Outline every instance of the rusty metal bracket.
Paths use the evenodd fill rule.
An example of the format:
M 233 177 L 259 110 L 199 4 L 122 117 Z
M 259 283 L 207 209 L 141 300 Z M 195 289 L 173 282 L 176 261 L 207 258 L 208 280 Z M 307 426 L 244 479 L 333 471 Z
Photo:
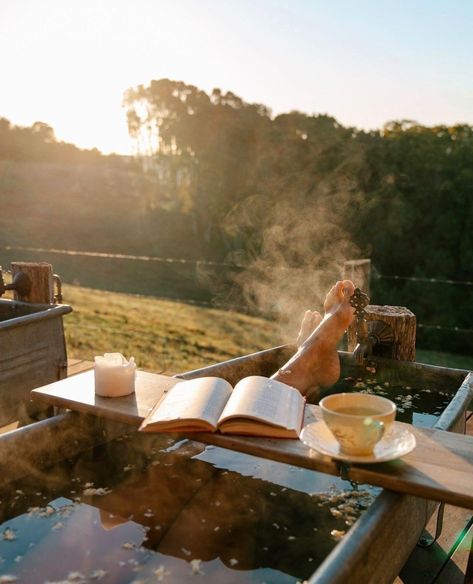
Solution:
M 12 283 L 4 285 L 3 278 L 0 278 L 0 296 L 6 291 L 10 290 L 14 290 L 21 296 L 27 296 L 31 290 L 32 286 L 32 282 L 28 275 L 22 272 L 18 272 L 14 277 Z
M 57 293 L 53 296 L 54 303 L 58 303 L 61 304 L 63 300 L 62 289 L 62 282 L 60 276 L 57 274 L 53 274 L 53 280 L 56 287 Z
M 433 545 L 437 541 L 441 534 L 443 526 L 443 523 L 445 504 L 441 503 L 438 509 L 436 523 L 436 530 L 434 536 L 425 535 L 420 538 L 417 546 L 423 548 L 427 548 Z

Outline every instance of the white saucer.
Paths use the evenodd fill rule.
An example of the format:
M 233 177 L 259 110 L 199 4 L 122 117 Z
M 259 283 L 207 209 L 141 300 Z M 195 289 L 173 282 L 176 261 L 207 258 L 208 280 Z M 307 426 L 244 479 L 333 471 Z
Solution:
M 376 445 L 372 454 L 365 456 L 358 456 L 346 454 L 340 451 L 340 446 L 336 439 L 328 428 L 324 421 L 321 420 L 316 422 L 309 424 L 302 429 L 300 436 L 301 441 L 308 446 L 322 454 L 338 460 L 363 463 L 368 464 L 390 461 L 401 457 L 412 451 L 416 445 L 416 438 L 410 431 L 401 426 L 394 424 L 390 430 Z

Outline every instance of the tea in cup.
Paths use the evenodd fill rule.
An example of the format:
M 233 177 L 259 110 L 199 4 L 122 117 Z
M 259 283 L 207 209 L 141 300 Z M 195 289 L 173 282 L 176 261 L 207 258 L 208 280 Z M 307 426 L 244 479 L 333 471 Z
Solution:
M 363 456 L 372 454 L 376 445 L 390 428 L 395 419 L 396 409 L 395 403 L 383 397 L 362 393 L 340 393 L 327 396 L 320 401 L 319 405 L 322 411 L 324 421 L 340 445 L 341 452 L 351 455 Z

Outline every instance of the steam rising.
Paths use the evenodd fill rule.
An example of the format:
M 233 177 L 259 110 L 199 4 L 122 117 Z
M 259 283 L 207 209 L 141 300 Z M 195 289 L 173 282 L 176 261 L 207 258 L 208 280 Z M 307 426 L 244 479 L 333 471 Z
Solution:
M 348 202 L 354 200 L 354 194 L 346 189 L 329 190 L 321 188 L 310 201 L 297 197 L 286 198 L 284 202 L 275 203 L 261 197 L 251 197 L 229 215 L 226 227 L 230 233 L 238 233 L 245 237 L 245 248 L 251 250 L 245 259 L 249 267 L 235 277 L 246 303 L 252 308 L 274 316 L 281 323 L 281 333 L 285 339 L 295 338 L 302 315 L 306 309 L 322 310 L 325 295 L 334 282 L 343 277 L 343 265 L 345 261 L 359 257 L 358 249 L 350 240 L 347 227 L 352 207 Z M 232 258 L 240 263 L 243 259 L 237 255 Z M 254 234 L 260 232 L 261 238 L 258 242 Z M 253 255 L 253 259 L 248 259 L 248 255 Z

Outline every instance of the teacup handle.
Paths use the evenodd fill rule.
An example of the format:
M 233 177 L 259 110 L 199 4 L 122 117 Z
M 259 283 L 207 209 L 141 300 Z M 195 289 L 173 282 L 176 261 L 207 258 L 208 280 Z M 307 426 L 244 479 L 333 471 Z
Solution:
M 380 441 L 384 435 L 386 429 L 385 424 L 381 421 L 373 421 L 373 426 L 377 431 L 378 432 L 377 441 Z
M 368 418 L 365 420 L 365 424 L 369 426 L 369 430 L 376 431 L 377 435 L 376 438 L 376 442 L 380 441 L 384 435 L 386 429 L 385 425 L 382 421 L 376 420 L 370 419 L 372 418 Z

